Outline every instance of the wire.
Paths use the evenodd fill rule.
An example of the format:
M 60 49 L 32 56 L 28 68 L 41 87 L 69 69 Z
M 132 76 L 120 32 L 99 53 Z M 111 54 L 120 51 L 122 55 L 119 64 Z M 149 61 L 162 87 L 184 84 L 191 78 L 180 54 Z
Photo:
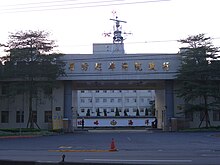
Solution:
M 44 2 L 40 2 L 28 3 L 23 3 L 10 5 L 6 5 L 3 7 L 7 7 L 20 6 L 33 5 L 42 4 L 46 4 L 55 3 L 59 2 L 57 3 L 62 2 L 68 2 L 77 1 L 81 1 L 79 0 L 61 0 L 57 1 L 49 1 L 45 2 L 44 0 Z
M 158 40 L 144 41 L 132 42 L 128 42 L 124 43 L 127 45 L 128 44 L 141 44 L 154 43 L 169 42 L 178 42 L 179 38 L 178 40 Z M 87 47 L 92 45 L 88 44 L 85 44 L 83 45 L 63 45 L 61 46 L 68 47 Z M 215 37 L 210 39 L 214 40 L 219 40 L 220 38 L 220 37 Z M 107 42 L 106 44 L 108 44 Z
M 43 6 L 41 4 L 45 4 L 43 3 L 31 3 L 34 4 L 40 4 L 41 6 L 33 6 L 25 7 L 28 9 L 43 7 L 43 8 L 48 7 L 64 6 L 71 5 L 75 6 L 76 5 L 83 5 L 87 4 L 85 5 L 93 4 L 97 4 L 101 3 L 105 2 L 104 3 L 108 2 L 112 2 L 112 1 L 113 0 L 109 0 L 107 1 L 101 1 L 103 2 L 98 1 L 92 2 L 76 3 L 72 4 L 68 3 L 69 4 L 60 4 L 48 5 L 44 6 L 46 5 Z M 20 6 L 22 7 L 14 8 L 12 9 L 19 10 L 21 9 L 22 10 L 26 9 L 24 7 Z M 116 1 L 125 1 L 123 0 L 114 0 L 113 2 Z M 70 2 L 68 1 L 56 1 L 59 2 Z M 52 2 L 46 2 L 46 4 L 49 3 L 54 3 Z M 13 10 L 11 9 L 4 9 L 7 10 Z M 28 4 L 22 4 L 25 5 L 30 5 Z
M 126 0 L 115 0 L 113 1 L 107 0 L 105 1 L 97 1 L 80 3 L 76 3 L 70 4 L 71 3 L 65 4 L 60 4 L 46 5 L 42 6 L 43 3 L 37 3 L 21 4 L 17 4 L 17 7 L 18 6 L 22 6 L 20 7 L 10 8 L 1 9 L 0 13 L 8 13 L 25 12 L 41 11 L 58 10 L 68 9 L 81 8 L 98 7 L 122 5 L 140 4 L 147 3 L 159 2 L 172 1 L 170 0 L 153 0 L 143 1 L 125 2 L 121 2 Z M 27 6 L 28 5 L 30 5 L 31 4 L 40 4 L 40 6 Z M 54 1 L 52 2 L 43 2 L 47 4 L 49 3 L 60 2 L 62 1 Z M 26 6 L 28 7 L 21 7 L 23 6 L 21 5 Z M 119 1 L 122 3 L 117 3 Z M 16 5 L 11 5 L 12 6 L 16 6 Z M 65 1 L 68 2 L 70 1 Z M 9 6 L 10 7 L 10 4 Z

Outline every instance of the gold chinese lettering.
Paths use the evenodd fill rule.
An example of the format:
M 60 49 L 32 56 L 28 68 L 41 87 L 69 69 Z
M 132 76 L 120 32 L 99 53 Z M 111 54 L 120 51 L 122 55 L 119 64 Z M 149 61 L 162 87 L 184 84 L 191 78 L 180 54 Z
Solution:
M 128 63 L 122 63 L 122 69 L 124 70 L 128 70 Z
M 162 66 L 162 67 L 164 71 L 168 71 L 169 69 L 169 62 L 164 62 Z
M 75 64 L 74 63 L 70 63 L 69 65 L 69 69 L 70 71 L 74 71 L 75 67 Z
M 88 69 L 88 65 L 89 67 L 88 63 L 82 63 L 81 65 L 81 69 L 85 71 L 89 70 Z
M 109 69 L 114 70 L 115 68 L 115 63 L 114 62 L 110 62 L 108 70 Z
M 149 63 L 149 70 L 157 70 L 155 69 L 156 65 L 153 63 Z
M 141 63 L 137 62 L 135 62 L 134 65 L 136 71 L 142 71 Z
M 95 70 L 97 70 L 101 71 L 102 70 L 101 65 L 101 63 L 96 63 L 95 66 Z

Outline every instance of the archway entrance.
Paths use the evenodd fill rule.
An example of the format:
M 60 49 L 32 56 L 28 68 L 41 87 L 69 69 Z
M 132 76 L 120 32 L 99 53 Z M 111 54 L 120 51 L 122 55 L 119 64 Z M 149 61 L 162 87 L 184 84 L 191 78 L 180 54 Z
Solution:
M 81 123 L 82 119 L 78 114 L 79 108 L 79 98 L 77 94 L 79 90 L 83 91 L 88 90 L 86 91 L 93 90 L 97 91 L 116 90 L 120 91 L 123 90 L 155 90 L 155 114 L 147 116 L 137 117 L 133 115 L 126 117 L 117 117 L 113 116 L 105 117 L 103 115 L 96 117 L 85 117 L 84 120 L 87 120 L 88 126 L 92 127 L 91 122 L 93 123 L 93 127 L 103 126 L 106 127 L 117 126 L 123 126 L 119 124 L 122 120 L 125 120 L 121 123 L 133 124 L 133 120 L 139 118 L 139 120 L 146 124 L 146 126 L 152 126 L 152 122 L 157 118 L 158 122 L 158 128 L 161 128 L 165 130 L 169 129 L 170 125 L 170 120 L 173 116 L 174 111 L 173 102 L 173 82 L 168 80 L 154 80 L 140 81 L 136 80 L 136 81 L 133 80 L 127 81 L 116 80 L 112 81 L 65 81 L 65 97 L 66 95 L 65 102 L 65 107 L 69 107 L 71 104 L 72 112 L 67 113 L 67 112 L 63 115 L 67 118 L 72 118 L 72 122 L 71 124 L 75 130 Z M 111 123 L 110 125 L 106 125 L 107 121 Z M 106 123 L 103 125 L 99 123 Z M 137 125 L 140 126 L 145 126 L 143 125 Z M 68 91 L 71 90 L 72 92 Z M 125 126 L 127 125 L 122 125 Z

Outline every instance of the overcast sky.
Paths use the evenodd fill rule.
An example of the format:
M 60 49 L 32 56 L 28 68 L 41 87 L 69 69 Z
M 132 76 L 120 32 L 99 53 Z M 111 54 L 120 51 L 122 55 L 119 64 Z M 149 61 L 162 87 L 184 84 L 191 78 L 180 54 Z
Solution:
M 8 0 L 0 2 L 0 16 L 1 20 L 0 37 L 0 43 L 5 43 L 8 39 L 9 32 L 23 31 L 28 30 L 45 30 L 52 34 L 50 38 L 56 40 L 59 47 L 59 51 L 63 53 L 92 53 L 92 43 L 112 42 L 112 38 L 107 38 L 102 35 L 103 32 L 112 32 L 113 22 L 108 19 L 113 18 L 112 11 L 116 11 L 118 18 L 128 22 L 122 24 L 122 32 L 132 32 L 125 41 L 125 49 L 126 53 L 177 53 L 181 44 L 175 41 L 176 40 L 185 38 L 190 35 L 195 35 L 204 32 L 207 36 L 215 38 L 213 42 L 216 46 L 220 46 L 220 25 L 219 21 L 220 11 L 220 0 L 110 0 L 24 0 Z

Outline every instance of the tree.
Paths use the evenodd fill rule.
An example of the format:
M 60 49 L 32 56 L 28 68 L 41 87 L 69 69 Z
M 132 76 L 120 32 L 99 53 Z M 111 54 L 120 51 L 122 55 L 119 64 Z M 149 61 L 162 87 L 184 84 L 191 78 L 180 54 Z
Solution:
M 148 110 L 146 107 L 145 112 L 145 116 L 148 116 L 149 115 Z
M 136 116 L 140 116 L 140 113 L 138 108 L 136 111 Z
M 190 36 L 186 39 L 178 40 L 183 44 L 187 44 L 187 47 L 184 48 L 184 51 L 181 51 L 180 54 L 182 57 L 182 63 L 178 71 L 177 78 L 178 83 L 180 87 L 176 90 L 179 97 L 183 98 L 187 105 L 185 107 L 185 111 L 198 111 L 203 112 L 204 115 L 199 126 L 199 128 L 204 120 L 206 127 L 210 126 L 209 116 L 208 112 L 213 108 L 214 102 L 210 101 L 215 99 L 215 90 L 219 91 L 219 88 L 217 86 L 218 79 L 216 77 L 215 72 L 219 72 L 219 68 L 213 65 L 216 60 L 217 60 L 218 56 L 219 48 L 213 46 L 211 38 L 207 37 L 203 34 L 198 34 L 200 35 Z
M 124 109 L 124 116 L 128 116 L 127 111 L 127 109 Z
M 90 116 L 90 109 L 87 109 L 86 116 Z
M 100 116 L 100 112 L 99 107 L 96 112 L 97 112 L 97 116 Z
M 103 112 L 105 117 L 106 115 L 107 117 L 107 110 L 105 108 Z
M 34 128 L 32 109 L 33 98 L 38 96 L 37 95 L 39 89 L 46 91 L 45 93 L 51 94 L 51 90 L 54 86 L 54 82 L 60 75 L 64 75 L 64 63 L 58 59 L 63 54 L 54 53 L 52 49 L 56 47 L 54 40 L 48 39 L 49 33 L 42 31 L 33 31 L 29 30 L 24 32 L 20 31 L 10 34 L 8 43 L 3 45 L 7 48 L 7 55 L 1 57 L 1 61 L 4 63 L 4 67 L 2 75 L 2 78 L 10 82 L 14 82 L 9 84 L 25 93 L 28 93 L 29 101 L 29 115 L 27 125 L 27 127 Z
M 120 116 L 120 113 L 118 108 L 116 106 L 115 116 Z

